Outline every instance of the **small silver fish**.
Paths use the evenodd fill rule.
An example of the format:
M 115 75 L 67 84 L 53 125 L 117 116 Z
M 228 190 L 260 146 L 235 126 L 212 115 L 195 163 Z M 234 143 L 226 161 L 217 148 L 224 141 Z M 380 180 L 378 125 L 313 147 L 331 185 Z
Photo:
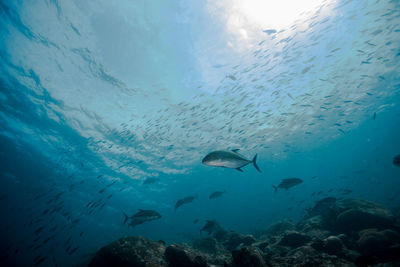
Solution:
M 258 172 L 262 172 L 259 168 L 256 163 L 257 153 L 252 160 L 248 160 L 242 155 L 238 153 L 239 149 L 235 149 L 231 151 L 214 151 L 205 156 L 202 161 L 203 164 L 209 166 L 217 167 L 232 168 L 242 172 L 244 171 L 241 168 L 249 164 L 249 163 L 253 163 L 254 167 L 256 168 Z

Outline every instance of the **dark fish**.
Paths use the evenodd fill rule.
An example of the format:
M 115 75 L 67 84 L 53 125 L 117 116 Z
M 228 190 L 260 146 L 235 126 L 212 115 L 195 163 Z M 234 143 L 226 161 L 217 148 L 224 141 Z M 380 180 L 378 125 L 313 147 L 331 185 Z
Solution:
M 349 189 L 344 189 L 342 194 L 345 195 L 347 195 L 351 193 L 353 191 Z
M 66 246 L 71 242 L 72 238 L 72 236 L 71 236 L 64 242 L 64 246 Z
M 158 181 L 158 179 L 154 177 L 150 177 L 150 178 L 145 179 L 142 184 L 144 185 L 147 184 L 152 184 Z
M 374 112 L 373 116 L 373 120 L 376 120 L 376 112 Z
M 49 209 L 47 209 L 43 211 L 41 215 L 42 216 L 48 213 L 49 211 Z
M 200 233 L 201 235 L 203 231 L 208 232 L 206 233 L 210 234 L 214 232 L 219 229 L 220 229 L 220 227 L 218 223 L 216 221 L 212 220 L 207 220 L 206 223 L 200 231 Z
M 226 193 L 226 190 L 222 191 L 216 191 L 210 194 L 209 199 L 214 199 L 220 197 L 225 193 Z
M 400 167 L 400 154 L 398 155 L 396 155 L 393 159 L 393 164 L 399 167 Z
M 203 158 L 202 163 L 208 166 L 221 167 L 237 169 L 237 170 L 242 172 L 241 168 L 249 164 L 249 163 L 253 163 L 254 167 L 260 172 L 261 172 L 259 168 L 256 163 L 257 155 L 258 154 L 255 155 L 251 161 L 245 158 L 245 157 L 238 153 L 239 149 L 235 149 L 231 151 L 214 151 L 210 153 Z
M 304 181 L 303 180 L 299 178 L 286 178 L 288 179 L 283 179 L 279 185 L 277 186 L 271 186 L 274 188 L 275 192 L 279 189 L 277 188 L 283 188 L 287 190 L 292 187 L 300 184 Z
M 194 201 L 194 199 L 198 198 L 198 196 L 196 195 L 194 196 L 188 196 L 184 198 L 178 200 L 175 205 L 175 211 L 181 206 L 185 204 L 190 203 Z
M 113 181 L 112 183 L 107 185 L 106 187 L 109 187 L 115 184 L 117 181 Z
M 38 258 L 34 263 L 35 266 L 40 264 L 45 260 L 46 260 L 47 257 L 45 256 Z
M 130 218 L 131 222 L 128 225 L 133 227 L 137 225 L 141 224 L 147 221 L 151 221 L 154 220 L 159 219 L 162 217 L 157 211 L 153 210 L 145 210 L 139 209 L 139 211 L 135 214 L 129 217 L 124 213 L 123 213 L 125 218 L 124 221 L 124 225 Z
M 36 234 L 34 235 L 38 235 L 44 228 L 44 226 L 40 226 L 42 227 L 37 228 L 34 233 Z
M 70 255 L 71 255 L 76 252 L 79 248 L 79 247 L 79 246 L 72 249 L 67 253 Z
M 342 129 L 338 129 L 341 133 L 345 134 L 345 130 L 344 132 Z

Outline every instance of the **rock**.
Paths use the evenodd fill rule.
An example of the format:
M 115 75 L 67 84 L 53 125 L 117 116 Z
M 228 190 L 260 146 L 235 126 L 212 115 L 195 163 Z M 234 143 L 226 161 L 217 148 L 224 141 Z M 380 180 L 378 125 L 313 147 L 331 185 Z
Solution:
M 207 261 L 200 255 L 192 250 L 190 247 L 182 245 L 173 244 L 173 245 L 168 246 L 165 250 L 165 257 L 171 267 L 207 267 Z
M 269 236 L 276 235 L 280 235 L 285 232 L 290 230 L 294 230 L 295 229 L 295 225 L 292 221 L 288 220 L 283 220 L 272 224 L 265 230 L 257 234 L 260 236 L 264 235 L 262 234 Z
M 278 240 L 278 245 L 283 246 L 287 246 L 292 248 L 296 248 L 302 246 L 307 243 L 311 241 L 311 237 L 303 233 L 295 231 L 287 231 L 283 236 L 279 242 Z
M 164 256 L 165 247 L 163 244 L 141 237 L 136 236 L 130 237 L 122 238 L 100 249 L 89 264 L 90 267 L 122 266 L 143 267 L 156 267 L 167 266 Z
M 338 214 L 336 218 L 336 224 L 335 226 L 337 230 L 344 232 L 356 231 L 369 228 L 375 228 L 382 229 L 387 228 L 393 226 L 395 220 L 393 215 L 389 210 L 382 206 L 376 203 L 364 200 L 356 199 L 344 199 L 336 202 L 336 207 L 338 211 Z
M 309 246 L 301 246 L 291 251 L 284 257 L 272 256 L 268 263 L 271 266 L 289 267 L 290 266 L 302 267 L 319 266 L 328 266 L 335 267 L 333 266 L 350 267 L 355 267 L 354 264 L 344 259 L 341 259 L 335 256 L 324 253 L 319 252 Z
M 228 250 L 231 251 L 237 249 L 239 245 L 244 246 L 248 246 L 256 242 L 257 241 L 253 236 L 249 235 L 242 235 L 238 233 L 234 232 L 230 232 L 228 239 L 224 242 L 223 243 L 224 247 Z
M 217 241 L 221 242 L 225 241 L 229 238 L 230 232 L 226 230 L 222 229 L 220 229 L 216 231 L 213 235 L 213 236 Z
M 335 236 L 330 236 L 324 240 L 324 249 L 326 253 L 335 255 L 339 255 L 343 253 L 343 247 L 344 247 L 343 243 L 341 239 Z
M 219 254 L 224 251 L 224 248 L 218 243 L 216 239 L 209 237 L 207 238 L 199 239 L 193 242 L 193 248 L 194 248 L 205 253 L 214 254 Z
M 297 230 L 298 230 L 305 233 L 311 237 L 313 237 L 323 239 L 329 236 L 330 235 L 330 231 L 326 230 L 326 228 L 330 228 L 331 223 L 328 224 L 321 215 L 317 215 L 319 216 L 314 216 L 306 219 L 300 222 L 296 225 Z M 335 221 L 335 217 L 332 217 L 334 218 L 329 220 L 331 220 Z
M 233 263 L 234 261 L 235 267 L 258 267 L 267 266 L 259 249 L 256 247 L 248 246 L 250 247 L 244 247 L 239 250 L 236 250 L 232 251 Z
M 385 249 L 393 243 L 390 239 L 386 236 L 384 231 L 379 231 L 376 229 L 365 229 L 359 233 L 359 239 L 357 240 L 357 244 L 360 252 L 363 254 L 368 254 L 373 253 L 380 250 Z
M 308 209 L 307 211 L 308 215 L 307 214 L 306 218 L 316 217 L 317 216 L 321 217 L 321 220 L 319 224 L 319 227 L 327 229 L 330 229 L 335 221 L 336 213 L 335 206 L 337 199 L 334 197 L 326 197 L 316 202 L 316 203 L 313 208 Z
M 262 251 L 264 251 L 264 249 L 270 244 L 266 241 L 259 241 L 254 243 L 251 245 L 257 247 Z
M 400 234 L 392 230 L 387 229 L 382 231 L 375 229 L 366 229 L 359 232 L 359 240 L 358 238 L 357 243 L 360 253 L 363 255 L 356 261 L 362 265 L 367 265 L 385 262 L 388 262 L 400 259 Z
M 268 246 L 264 248 L 263 252 L 269 256 L 270 257 L 275 255 L 276 256 L 284 257 L 290 250 L 291 248 L 286 246 L 282 246 L 275 244 Z

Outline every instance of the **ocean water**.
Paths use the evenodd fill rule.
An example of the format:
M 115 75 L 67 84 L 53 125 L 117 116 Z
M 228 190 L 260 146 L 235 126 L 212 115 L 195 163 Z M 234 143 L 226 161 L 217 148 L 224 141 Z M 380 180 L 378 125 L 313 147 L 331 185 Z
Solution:
M 0 260 L 1 266 L 30 266 L 43 257 L 42 266 L 84 266 L 99 248 L 121 237 L 136 235 L 168 242 L 189 242 L 199 237 L 199 231 L 206 220 L 215 219 L 225 228 L 244 233 L 251 233 L 281 219 L 299 220 L 317 200 L 327 196 L 368 199 L 392 208 L 400 206 L 400 168 L 392 163 L 400 151 L 400 2 L 395 0 L 368 1 L 344 0 L 310 1 L 310 6 L 300 5 L 292 14 L 291 5 L 281 7 L 257 6 L 257 1 L 249 1 L 248 7 L 239 1 L 126 1 L 82 1 L 72 0 L 20 1 L 2 0 L 0 4 Z M 240 149 L 240 153 L 250 160 L 256 154 L 261 174 L 250 164 L 240 172 L 234 169 L 212 167 L 202 164 L 203 157 L 212 151 Z M 124 213 L 135 214 L 140 209 L 157 210 L 162 218 L 133 227 L 124 224 Z M 299 177 L 302 183 L 287 190 L 272 188 L 288 177 Z M 188 195 L 198 197 L 174 211 L 175 203 Z M 227 191 L 223 196 L 210 200 L 209 195 L 216 190 Z M 155 183 L 143 184 L 148 178 L 156 178 Z

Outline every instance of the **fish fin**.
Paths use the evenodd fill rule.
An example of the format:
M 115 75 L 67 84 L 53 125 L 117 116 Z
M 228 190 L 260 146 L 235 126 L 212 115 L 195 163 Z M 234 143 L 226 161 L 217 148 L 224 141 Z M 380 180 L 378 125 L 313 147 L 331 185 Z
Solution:
M 278 188 L 277 186 L 272 185 L 273 189 L 274 187 L 274 192 L 277 192 Z
M 127 214 L 123 212 L 124 218 L 125 216 L 123 224 L 124 224 L 128 221 L 129 217 L 126 215 Z
M 261 173 L 261 171 L 258 166 L 256 162 L 257 157 L 257 153 L 253 158 L 252 162 L 254 166 L 257 170 L 257 171 Z
M 240 168 L 236 168 L 236 170 L 237 170 L 241 172 L 242 172 L 244 171 Z
M 231 151 L 236 153 L 241 149 L 233 149 Z

